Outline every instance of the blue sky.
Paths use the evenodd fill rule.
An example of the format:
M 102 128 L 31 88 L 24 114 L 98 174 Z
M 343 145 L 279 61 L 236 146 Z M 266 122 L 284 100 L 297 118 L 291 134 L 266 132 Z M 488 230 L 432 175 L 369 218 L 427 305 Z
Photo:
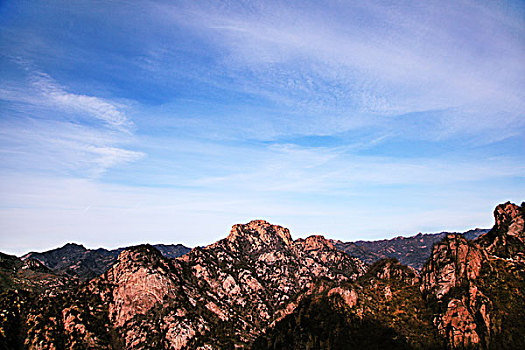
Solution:
M 0 251 L 16 254 L 53 248 L 67 242 L 78 242 L 90 247 L 117 247 L 144 242 L 183 243 L 189 246 L 208 244 L 225 236 L 232 224 L 262 218 L 290 228 L 295 238 L 315 233 L 343 240 L 376 239 L 423 232 L 454 231 L 491 226 L 494 205 L 508 200 L 521 203 L 525 198 L 525 6 L 524 2 L 430 1 L 421 2 L 335 1 L 133 1 L 2 1 L 0 5 Z

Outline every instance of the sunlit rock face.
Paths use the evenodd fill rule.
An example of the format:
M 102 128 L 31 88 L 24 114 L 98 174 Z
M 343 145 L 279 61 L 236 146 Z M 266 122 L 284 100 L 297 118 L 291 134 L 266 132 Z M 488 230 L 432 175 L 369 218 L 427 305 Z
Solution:
M 180 280 L 178 277 L 176 265 L 164 258 L 152 246 L 139 246 L 122 252 L 119 257 L 117 263 L 106 273 L 96 281 L 99 285 L 103 284 L 107 288 L 111 290 L 109 309 L 109 316 L 119 328 L 127 322 L 137 315 L 145 315 L 154 307 L 165 300 L 174 299 L 179 289 Z
M 468 289 L 475 286 L 475 281 L 479 276 L 482 264 L 486 259 L 486 255 L 476 243 L 467 241 L 464 237 L 457 235 L 449 235 L 435 246 L 431 257 L 423 269 L 421 275 L 421 289 L 430 299 L 434 298 L 445 305 L 445 312 L 436 316 L 434 321 L 440 332 L 447 340 L 448 344 L 455 348 L 460 347 L 478 345 L 481 340 L 475 319 L 475 313 L 476 302 L 480 295 L 474 294 L 456 298 L 457 291 L 463 291 L 464 288 Z
M 289 230 L 280 226 L 273 225 L 263 220 L 254 220 L 246 224 L 238 224 L 233 226 L 231 231 L 226 240 L 231 243 L 230 247 L 235 247 L 240 249 L 244 248 L 250 251 L 257 251 L 265 247 L 269 247 L 275 250 L 280 250 L 287 247 L 290 247 L 293 243 Z
M 321 236 L 310 237 L 304 240 L 293 241 L 288 229 L 259 220 L 245 224 L 234 225 L 228 237 L 205 248 L 197 248 L 180 259 L 171 260 L 163 257 L 150 246 L 142 246 L 123 251 L 115 265 L 103 275 L 89 284 L 92 292 L 100 294 L 107 303 L 109 317 L 120 334 L 125 335 L 126 347 L 145 348 L 150 344 L 177 349 L 188 347 L 210 346 L 214 348 L 221 348 L 232 345 L 245 346 L 253 341 L 277 315 L 283 315 L 293 311 L 294 300 L 320 278 L 342 281 L 354 280 L 365 272 L 365 264 L 339 251 L 329 242 Z
M 450 235 L 434 246 L 433 253 L 427 264 L 422 271 L 422 290 L 433 293 L 437 299 L 440 299 L 453 288 L 469 282 L 476 279 L 479 275 L 483 258 L 483 253 L 477 244 L 468 241 L 463 237 L 459 235 Z
M 525 272 L 523 253 L 525 248 L 524 233 L 524 207 L 506 203 L 496 207 L 494 212 L 495 224 L 490 231 L 474 241 L 469 241 L 458 235 L 450 235 L 434 246 L 432 255 L 421 273 L 421 290 L 437 311 L 434 322 L 440 332 L 445 338 L 449 347 L 454 348 L 472 347 L 479 348 L 498 348 L 498 342 L 504 342 L 502 335 L 508 332 L 501 324 L 507 324 L 511 327 L 524 328 L 520 332 L 525 332 L 525 313 L 521 311 L 524 305 L 523 279 Z M 519 320 L 517 325 L 513 318 Z M 502 287 L 508 291 L 501 291 Z
M 479 238 L 479 243 L 492 255 L 518 261 L 525 263 L 525 235 L 524 230 L 525 222 L 524 218 L 525 206 L 523 203 L 520 207 L 514 204 L 508 202 L 504 204 L 498 205 L 494 211 L 495 220 L 495 224 L 493 228 L 490 232 Z

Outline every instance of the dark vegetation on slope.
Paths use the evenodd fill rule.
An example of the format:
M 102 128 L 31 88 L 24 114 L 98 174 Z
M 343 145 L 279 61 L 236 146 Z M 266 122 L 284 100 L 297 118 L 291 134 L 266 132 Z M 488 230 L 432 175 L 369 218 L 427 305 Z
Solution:
M 337 339 L 345 342 L 343 348 L 396 348 L 419 349 L 435 348 L 462 349 L 525 349 L 525 235 L 524 231 L 525 203 L 520 207 L 507 202 L 495 209 L 496 223 L 491 231 L 471 242 L 460 234 L 450 234 L 434 245 L 431 256 L 418 277 L 413 270 L 413 279 L 403 265 L 391 260 L 382 260 L 371 266 L 368 272 L 351 285 L 344 283 L 341 287 L 357 291 L 356 296 L 350 308 L 339 305 L 336 300 L 322 293 L 311 296 L 285 318 L 279 321 L 254 343 L 254 349 L 278 349 L 285 341 L 294 341 L 296 349 L 336 349 L 330 341 Z M 334 327 L 329 326 L 321 331 L 313 326 L 321 313 L 334 313 Z M 365 321 L 374 323 L 379 333 L 367 328 Z M 362 341 L 360 335 L 367 332 L 372 336 Z M 320 342 L 325 342 L 328 346 L 319 346 Z M 352 336 L 356 340 L 344 340 Z M 372 343 L 366 343 L 372 339 L 377 339 Z M 351 333 L 353 329 L 357 329 L 356 334 Z
M 284 349 L 286 344 L 292 349 L 442 349 L 445 345 L 432 323 L 432 315 L 426 307 L 419 289 L 418 278 L 415 272 L 394 259 L 384 259 L 372 265 L 367 273 L 354 282 L 348 282 L 337 285 L 333 284 L 325 285 L 317 292 L 302 300 L 292 314 L 287 316 L 256 341 L 253 346 L 253 350 L 272 349 Z M 346 299 L 340 295 L 347 295 Z

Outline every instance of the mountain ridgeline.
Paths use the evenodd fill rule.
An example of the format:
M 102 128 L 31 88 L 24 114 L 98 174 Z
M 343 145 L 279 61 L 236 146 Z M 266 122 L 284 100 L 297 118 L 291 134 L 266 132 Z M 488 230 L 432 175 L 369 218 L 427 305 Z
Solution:
M 367 263 L 372 264 L 377 261 L 383 259 L 395 258 L 403 264 L 414 268 L 420 270 L 428 259 L 432 252 L 432 247 L 438 242 L 448 235 L 459 233 L 442 232 L 433 234 L 424 234 L 420 233 L 411 237 L 397 237 L 392 239 L 388 239 L 373 241 L 357 241 L 353 242 L 331 241 L 337 248 L 344 251 L 350 255 L 354 256 Z M 475 239 L 491 230 L 483 229 L 477 228 L 459 234 L 470 240 Z
M 32 252 L 20 257 L 24 261 L 34 260 L 38 261 L 58 274 L 63 274 L 76 277 L 83 281 L 99 276 L 110 268 L 117 260 L 118 255 L 127 248 L 120 248 L 112 250 L 108 250 L 101 248 L 92 250 L 78 244 L 68 243 L 62 247 L 41 253 Z M 191 249 L 180 244 L 172 245 L 157 244 L 153 246 L 157 249 L 165 256 L 169 258 L 175 258 L 188 253 Z
M 391 239 L 372 241 L 343 242 L 334 240 L 329 240 L 336 248 L 368 264 L 372 264 L 381 259 L 395 258 L 403 264 L 420 270 L 431 254 L 432 246 L 450 233 L 442 232 L 433 234 L 420 234 L 410 237 L 398 237 Z M 49 268 L 53 273 L 77 278 L 81 281 L 89 280 L 100 275 L 109 269 L 117 260 L 118 255 L 127 248 L 119 248 L 112 250 L 100 249 L 87 249 L 80 244 L 68 243 L 62 247 L 39 253 L 35 251 L 21 256 L 22 261 L 34 260 Z M 168 258 L 176 258 L 188 253 L 191 249 L 181 244 L 171 245 L 157 244 L 153 246 Z M 472 240 L 489 231 L 488 229 L 474 229 L 461 233 L 465 238 Z
M 77 246 L 62 247 L 70 252 L 70 262 L 48 252 L 45 258 L 34 253 L 21 259 L 3 254 L 0 258 L 1 287 L 0 302 L 0 349 L 384 349 L 525 349 L 525 207 L 506 202 L 495 209 L 495 226 L 471 241 L 463 234 L 444 234 L 432 244 L 425 265 L 418 271 L 418 261 L 411 252 L 422 253 L 415 247 L 427 244 L 429 238 L 418 234 L 405 250 L 399 238 L 391 250 L 384 244 L 376 253 L 380 260 L 370 264 L 346 253 L 342 242 L 331 241 L 319 236 L 293 240 L 288 229 L 261 220 L 235 225 L 227 237 L 209 246 L 195 248 L 183 255 L 174 258 L 150 245 L 132 247 L 116 252 L 113 263 L 107 252 L 90 251 Z M 393 249 L 403 253 L 396 256 L 409 258 L 410 267 L 387 255 Z M 102 262 L 94 267 L 90 259 L 73 258 L 74 252 L 95 257 Z

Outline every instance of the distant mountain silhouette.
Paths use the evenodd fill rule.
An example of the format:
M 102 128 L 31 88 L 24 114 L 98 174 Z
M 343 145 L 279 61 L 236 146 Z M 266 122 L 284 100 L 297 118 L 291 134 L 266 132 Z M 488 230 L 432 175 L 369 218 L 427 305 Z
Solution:
M 442 233 L 424 234 L 420 233 L 411 237 L 404 237 L 400 236 L 392 239 L 388 239 L 372 241 L 357 241 L 353 242 L 331 241 L 335 246 L 350 255 L 356 257 L 369 264 L 372 264 L 381 259 L 385 259 L 394 258 L 403 264 L 414 268 L 420 270 L 431 254 L 433 245 L 452 232 L 440 232 Z M 483 229 L 477 228 L 459 234 L 470 240 L 475 239 L 489 231 L 489 229 Z
M 62 247 L 40 253 L 34 252 L 28 253 L 21 257 L 23 261 L 32 259 L 37 260 L 50 269 L 55 273 L 78 277 L 82 281 L 96 277 L 108 270 L 117 260 L 118 255 L 126 248 L 120 248 L 112 250 L 107 250 L 103 248 L 95 249 L 86 249 L 83 245 L 72 243 L 68 243 Z M 172 245 L 159 244 L 154 246 L 165 256 L 169 258 L 173 258 L 181 256 L 188 253 L 191 249 L 180 244 Z

